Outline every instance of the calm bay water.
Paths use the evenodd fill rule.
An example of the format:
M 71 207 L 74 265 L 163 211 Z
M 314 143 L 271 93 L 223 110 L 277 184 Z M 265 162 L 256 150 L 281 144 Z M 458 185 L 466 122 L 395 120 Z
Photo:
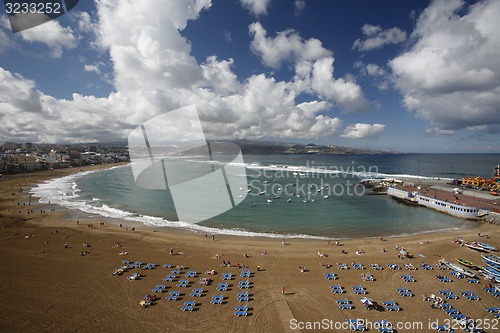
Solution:
M 188 228 L 204 232 L 217 232 L 242 235 L 255 235 L 263 233 L 276 237 L 293 235 L 343 238 L 388 235 L 410 234 L 436 230 L 460 227 L 465 221 L 424 208 L 403 205 L 384 195 L 362 195 L 363 189 L 359 184 L 359 179 L 374 176 L 414 177 L 419 176 L 442 178 L 470 176 L 490 177 L 494 166 L 500 163 L 500 154 L 453 154 L 447 155 L 425 154 L 393 154 L 387 155 L 356 155 L 334 156 L 298 155 L 244 155 L 251 192 L 244 201 L 233 209 L 213 218 L 194 225 L 178 221 L 169 191 L 143 189 L 135 185 L 130 166 L 95 172 L 67 180 L 66 187 L 60 181 L 56 186 L 60 194 L 68 189 L 60 203 L 103 215 L 133 219 L 150 225 Z M 53 189 L 52 200 L 56 203 L 55 194 Z M 259 195 L 259 191 L 266 191 L 266 195 Z M 266 199 L 272 199 L 272 203 L 268 204 Z M 362 172 L 371 171 L 371 175 Z M 324 191 L 318 191 L 322 185 Z

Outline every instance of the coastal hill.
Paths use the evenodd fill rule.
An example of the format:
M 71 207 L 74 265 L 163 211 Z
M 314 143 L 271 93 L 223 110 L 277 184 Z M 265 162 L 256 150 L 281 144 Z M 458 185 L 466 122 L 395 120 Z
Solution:
M 306 144 L 288 143 L 268 141 L 258 141 L 242 139 L 240 140 L 234 140 L 222 141 L 225 142 L 231 142 L 237 144 L 241 149 L 243 154 L 253 154 L 257 155 L 274 154 L 306 154 L 329 155 L 358 154 L 381 154 L 396 153 L 392 151 L 387 151 L 367 149 L 359 149 L 333 145 L 323 146 L 325 145 L 317 145 L 312 143 Z M 209 141 L 212 142 L 221 142 L 219 141 Z

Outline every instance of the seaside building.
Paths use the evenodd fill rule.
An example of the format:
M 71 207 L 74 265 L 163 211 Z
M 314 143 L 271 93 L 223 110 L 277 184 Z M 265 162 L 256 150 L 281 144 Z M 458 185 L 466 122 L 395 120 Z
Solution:
M 19 165 L 21 169 L 27 170 L 28 171 L 32 171 L 39 170 L 41 165 L 40 164 L 36 156 L 28 154 L 16 154 L 11 157 L 11 162 L 12 162 Z

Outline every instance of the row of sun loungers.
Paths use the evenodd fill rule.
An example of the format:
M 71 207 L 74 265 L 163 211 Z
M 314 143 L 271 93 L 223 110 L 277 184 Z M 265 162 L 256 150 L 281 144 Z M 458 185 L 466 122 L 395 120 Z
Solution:
M 345 299 L 337 300 L 336 299 L 337 306 L 338 304 L 339 309 L 343 310 L 348 309 L 352 309 L 352 307 L 348 299 L 346 297 Z
M 181 280 L 180 279 L 176 285 L 178 287 L 184 288 L 188 287 L 188 286 L 190 283 L 190 281 L 185 279 Z
M 144 264 L 138 261 L 131 263 L 128 259 L 121 262 L 125 265 L 121 271 L 122 272 L 130 268 L 153 269 L 158 265 L 152 263 Z M 251 283 L 248 279 L 252 274 L 251 270 L 245 269 L 240 272 L 241 277 L 247 278 L 247 280 L 237 282 L 240 289 L 250 289 Z M 177 266 L 163 279 L 166 282 L 175 282 L 185 267 Z M 248 316 L 248 309 L 247 305 L 240 305 L 235 307 L 234 316 Z M 183 294 L 179 291 L 170 290 L 164 299 L 173 301 L 177 301 Z M 248 290 L 244 292 L 238 292 L 237 297 L 237 302 L 247 302 L 251 299 Z M 196 301 L 185 301 L 181 308 L 182 311 L 193 311 L 196 305 Z M 225 298 L 223 294 L 211 296 L 210 304 L 223 304 Z M 140 304 L 144 307 L 150 306 L 155 299 L 156 301 L 156 295 L 152 296 L 148 294 Z M 202 288 L 193 288 L 189 295 L 192 297 L 202 297 L 206 291 Z M 177 281 L 176 287 L 185 288 L 189 286 L 193 283 L 187 279 L 182 279 Z M 166 284 L 161 283 L 152 288 L 152 291 L 156 293 L 163 293 L 167 288 Z M 217 284 L 216 291 L 226 291 L 230 285 L 227 282 Z M 187 278 L 195 278 L 199 273 L 194 270 L 189 270 L 183 275 Z M 233 279 L 233 272 L 221 274 L 221 279 L 227 281 Z M 210 284 L 211 279 L 203 277 L 199 280 L 198 284 L 205 286 Z M 140 279 L 141 274 L 137 272 L 126 278 L 132 280 Z M 163 264 L 162 266 L 167 269 L 172 268 L 171 264 Z
M 441 275 L 436 275 L 435 277 L 439 280 L 444 283 L 448 283 L 453 281 L 449 278 Z
M 374 281 L 374 277 L 370 274 L 361 274 L 361 277 L 363 281 Z
M 358 295 L 364 294 L 362 295 L 366 294 L 366 290 L 361 286 L 353 286 L 351 287 L 354 293 Z
M 385 307 L 387 311 L 400 311 L 400 307 L 399 306 L 394 300 L 389 300 L 391 301 L 383 301 L 382 303 Z
M 248 280 L 244 280 L 246 281 L 242 281 L 238 282 L 238 288 L 241 289 L 248 289 L 250 286 L 250 281 Z
M 411 291 L 410 289 L 409 291 L 409 289 L 405 287 L 406 288 L 396 288 L 396 291 L 403 297 L 412 297 L 413 295 Z
M 248 314 L 248 308 L 245 304 L 245 306 L 235 306 L 235 310 L 234 315 L 238 317 L 241 316 L 247 316 Z
M 489 288 L 483 288 L 483 290 L 487 292 L 493 296 L 496 297 L 500 297 L 500 292 L 498 291 L 493 287 Z
M 181 310 L 184 311 L 193 311 L 194 307 L 195 307 L 196 303 L 195 301 L 185 301 L 183 306 L 181 306 Z
M 401 275 L 401 279 L 402 278 L 404 282 L 415 282 L 415 280 L 411 275 L 407 274 L 408 275 Z
M 352 264 L 353 268 L 357 270 L 361 270 L 365 269 L 363 265 L 361 263 L 357 262 L 358 263 L 353 262 Z
M 483 308 L 486 309 L 484 310 L 492 314 L 495 318 L 500 319 L 500 308 L 496 306 L 488 308 L 487 307 Z

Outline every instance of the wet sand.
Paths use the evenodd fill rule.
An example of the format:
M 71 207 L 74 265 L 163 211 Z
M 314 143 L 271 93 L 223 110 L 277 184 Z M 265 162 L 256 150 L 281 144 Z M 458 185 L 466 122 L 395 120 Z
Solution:
M 499 301 L 482 290 L 485 280 L 478 284 L 470 284 L 439 270 L 391 271 L 385 265 L 390 263 L 419 265 L 423 261 L 433 265 L 438 262 L 438 254 L 451 261 L 459 256 L 480 264 L 480 253 L 453 243 L 453 237 L 460 235 L 466 240 L 481 240 L 496 246 L 500 245 L 499 226 L 478 222 L 468 222 L 462 229 L 401 237 L 344 240 L 338 245 L 324 241 L 287 239 L 284 246 L 280 239 L 235 237 L 216 235 L 213 241 L 210 236 L 172 229 L 156 230 L 137 224 L 134 232 L 127 220 L 128 230 L 119 227 L 119 221 L 102 218 L 87 217 L 76 223 L 82 213 L 72 212 L 55 205 L 39 205 L 33 197 L 29 206 L 29 191 L 36 183 L 80 170 L 66 169 L 15 176 L 5 176 L 0 179 L 0 258 L 1 294 L 0 331 L 5 332 L 120 332 L 124 330 L 132 332 L 296 332 L 309 322 L 322 322 L 322 327 L 300 330 L 309 332 L 334 331 L 348 331 L 341 329 L 330 329 L 350 318 L 363 318 L 370 322 L 384 319 L 409 325 L 413 322 L 421 322 L 422 328 L 401 328 L 398 332 L 430 332 L 429 322 L 439 320 L 441 325 L 450 317 L 441 310 L 433 309 L 421 298 L 421 294 L 437 293 L 438 289 L 450 289 L 460 296 L 459 291 L 472 290 L 482 301 L 468 301 L 462 297 L 448 302 L 466 315 L 476 319 L 495 319 L 482 308 L 497 305 Z M 366 296 L 379 303 L 393 299 L 403 308 L 398 312 L 364 309 L 360 302 L 362 295 L 355 295 L 351 289 L 352 285 L 362 285 L 369 292 Z M 252 272 L 249 302 L 237 303 L 238 282 L 246 279 L 239 277 L 241 269 L 236 267 L 221 267 L 222 260 L 249 266 Z M 179 278 L 189 269 L 201 273 L 190 279 L 194 284 L 185 289 L 177 287 L 175 282 L 164 282 L 163 278 L 170 272 L 163 264 L 186 266 Z M 222 305 L 210 305 L 211 295 L 221 294 L 214 289 L 225 271 L 234 274 Z M 112 276 L 112 271 L 120 266 L 123 259 L 159 264 L 152 270 L 133 269 L 121 276 Z M 138 304 L 157 283 L 166 283 L 167 289 L 151 307 L 143 308 Z M 188 295 L 200 277 L 210 277 L 214 280 L 202 297 L 194 298 Z M 355 309 L 341 311 L 334 300 L 348 297 Z M 248 304 L 249 317 L 234 317 L 234 306 Z M 165 296 L 170 290 L 179 290 L 184 294 L 179 301 L 166 301 Z M 197 300 L 194 312 L 183 312 L 180 308 L 184 301 Z M 400 260 L 395 246 L 404 247 L 415 258 Z M 398 287 L 408 287 L 416 297 L 403 298 L 394 290 Z M 341 284 L 346 291 L 342 294 L 331 294 L 330 284 Z M 138 281 L 129 281 L 125 276 L 141 271 L 145 276 Z M 454 282 L 445 284 L 434 278 L 438 274 L 450 276 Z M 404 274 L 411 274 L 417 282 L 406 283 L 399 277 Z M 323 277 L 326 272 L 334 272 L 338 279 L 330 282 Z M 352 268 L 352 261 L 360 262 L 367 269 L 359 271 Z M 366 282 L 361 279 L 361 273 L 375 276 L 375 281 Z M 383 271 L 375 271 L 369 267 L 370 262 L 384 266 Z M 337 262 L 347 263 L 350 268 L 342 272 L 336 266 Z M 211 268 L 219 273 L 214 276 L 204 275 Z M 478 233 L 490 235 L 490 239 L 478 238 Z M 321 267 L 322 262 L 334 265 L 328 269 Z M 299 265 L 308 269 L 303 274 L 299 270 Z M 80 256 L 82 251 L 90 251 L 88 256 Z M 329 256 L 319 258 L 318 251 Z M 122 251 L 128 251 L 129 255 L 118 255 Z M 215 254 L 222 254 L 221 258 L 213 259 Z M 122 247 L 112 247 L 117 242 Z M 171 247 L 175 255 L 169 254 Z

